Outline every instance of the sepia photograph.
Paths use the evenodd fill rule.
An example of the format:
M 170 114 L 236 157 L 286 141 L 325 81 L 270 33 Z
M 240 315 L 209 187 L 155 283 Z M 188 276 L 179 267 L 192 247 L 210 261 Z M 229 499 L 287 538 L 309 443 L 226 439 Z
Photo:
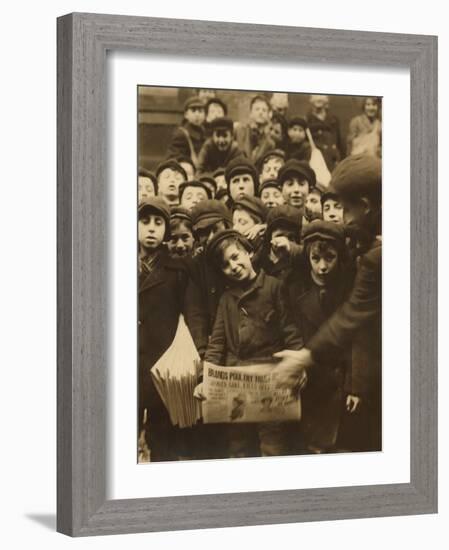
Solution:
M 137 86 L 138 156 L 136 166 L 138 277 L 138 362 L 137 463 L 382 451 L 382 97 L 370 96 L 332 95 L 322 93 L 163 87 Z

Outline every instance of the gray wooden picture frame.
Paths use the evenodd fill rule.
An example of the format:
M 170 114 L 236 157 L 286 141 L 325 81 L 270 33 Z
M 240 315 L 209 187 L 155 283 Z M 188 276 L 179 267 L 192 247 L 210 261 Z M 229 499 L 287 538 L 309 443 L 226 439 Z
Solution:
M 437 512 L 437 37 L 430 36 L 380 33 L 75 13 L 58 18 L 58 406 L 57 531 L 73 536 L 175 530 L 431 513 Z M 411 79 L 411 474 L 410 483 L 379 485 L 119 500 L 106 500 L 106 389 L 108 361 L 107 331 L 108 315 L 107 260 L 108 192 L 106 172 L 106 53 L 110 50 L 145 52 L 149 54 L 166 54 L 235 59 L 241 57 L 278 61 L 346 63 L 410 68 Z

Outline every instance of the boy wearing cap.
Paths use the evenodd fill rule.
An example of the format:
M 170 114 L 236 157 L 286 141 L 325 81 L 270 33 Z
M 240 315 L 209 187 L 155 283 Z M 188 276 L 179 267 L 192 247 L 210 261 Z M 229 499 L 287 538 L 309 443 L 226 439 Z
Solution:
M 222 100 L 217 97 L 213 97 L 208 99 L 205 105 L 205 121 L 204 125 L 205 129 L 205 133 L 207 138 L 211 137 L 212 133 L 211 123 L 216 119 L 226 117 L 228 110 L 226 104 Z
M 267 209 L 261 199 L 257 197 L 245 196 L 234 202 L 232 210 L 233 214 L 233 229 L 237 231 L 248 239 L 252 246 L 254 254 L 253 259 L 253 264 L 257 266 L 262 252 L 264 240 L 264 235 L 266 227 L 265 223 L 267 214 Z
M 276 180 L 278 176 L 279 169 L 285 164 L 285 153 L 280 149 L 275 149 L 265 154 L 260 160 L 258 164 L 259 168 L 259 179 L 260 183 L 270 180 Z
M 179 163 L 172 159 L 160 164 L 157 168 L 156 172 L 158 191 L 158 195 L 166 201 L 169 206 L 177 206 L 179 203 L 179 187 L 181 183 L 187 180 L 187 174 Z
M 276 144 L 269 135 L 270 123 L 271 107 L 267 98 L 262 95 L 256 95 L 250 102 L 249 123 L 236 123 L 234 131 L 237 142 L 239 147 L 251 161 L 255 163 L 268 151 L 275 148 Z
M 321 199 L 323 220 L 328 221 L 335 223 L 343 224 L 343 207 L 337 194 L 335 190 L 331 185 L 323 193 Z
M 302 161 L 309 161 L 311 156 L 311 148 L 306 135 L 307 124 L 306 120 L 300 117 L 294 117 L 288 121 L 288 141 L 286 149 L 287 157 L 288 159 L 293 158 Z
M 276 356 L 282 358 L 279 368 L 279 374 L 285 383 L 294 383 L 295 376 L 302 375 L 303 369 L 325 361 L 349 349 L 352 355 L 352 391 L 360 400 L 358 413 L 360 424 L 360 429 L 353 443 L 353 450 L 376 451 L 381 450 L 382 443 L 381 382 L 381 282 L 382 272 L 381 249 L 381 164 L 379 159 L 365 155 L 349 156 L 339 164 L 332 175 L 331 183 L 337 192 L 343 205 L 345 225 L 358 237 L 360 243 L 356 277 L 349 297 L 312 337 L 307 347 L 299 352 L 290 352 L 286 350 Z
M 305 200 L 304 207 L 304 213 L 303 226 L 313 221 L 318 219 L 322 219 L 322 206 L 321 201 L 322 193 L 318 187 L 313 187 L 310 191 Z
M 213 198 L 210 189 L 202 182 L 198 180 L 193 180 L 184 182 L 179 186 L 179 194 L 180 206 L 188 210 L 190 210 L 197 204 L 202 201 Z
M 173 157 L 186 156 L 192 159 L 195 166 L 198 166 L 198 156 L 205 139 L 205 133 L 203 124 L 205 119 L 205 104 L 197 95 L 188 99 L 184 105 L 184 118 L 180 126 L 174 131 L 171 143 L 168 149 L 168 157 Z
M 260 257 L 260 264 L 266 273 L 282 280 L 286 282 L 286 290 L 290 293 L 294 286 L 290 280 L 290 275 L 293 264 L 292 261 L 292 256 L 299 257 L 302 249 L 299 244 L 301 228 L 301 221 L 297 209 L 288 205 L 282 205 L 269 210 L 266 219 L 267 226 L 265 234 L 265 243 L 263 251 Z
M 220 167 L 224 167 L 233 159 L 243 154 L 237 144 L 233 139 L 233 122 L 230 118 L 224 117 L 219 117 L 210 122 L 210 126 L 211 137 L 206 140 L 199 154 L 198 161 L 198 172 L 213 172 Z
M 348 258 L 345 242 L 345 234 L 342 226 L 317 219 L 303 228 L 302 237 L 304 249 L 304 269 L 302 279 L 303 291 L 298 293 L 294 300 L 293 311 L 306 346 L 325 320 L 330 317 L 347 297 L 352 286 L 353 274 Z M 340 353 L 317 364 L 315 369 L 308 371 L 308 382 L 302 393 L 303 412 L 301 426 L 306 449 L 316 453 L 335 451 L 340 426 L 343 420 L 345 404 L 349 413 L 356 412 L 359 400 L 352 393 L 350 382 L 350 357 L 348 353 Z
M 307 162 L 291 159 L 284 164 L 279 171 L 278 177 L 285 203 L 298 209 L 304 209 L 305 199 L 316 183 L 316 179 L 314 171 L 310 168 Z
M 194 241 L 192 229 L 192 219 L 189 211 L 180 206 L 179 207 L 175 207 L 170 210 L 170 238 L 167 244 L 171 257 L 176 258 L 185 258 L 191 256 L 193 249 Z
M 176 460 L 180 452 L 177 429 L 172 426 L 168 413 L 152 381 L 150 369 L 157 361 L 171 344 L 177 329 L 179 316 L 181 312 L 187 280 L 187 272 L 182 265 L 169 257 L 163 243 L 170 238 L 170 213 L 167 205 L 160 197 L 154 197 L 140 204 L 138 208 L 139 274 L 139 300 L 138 304 L 139 326 L 139 401 L 138 408 L 140 433 L 145 432 L 145 437 L 151 453 L 151 461 Z
M 259 188 L 260 198 L 267 208 L 273 208 L 280 205 L 284 204 L 284 199 L 281 190 L 280 186 L 275 178 L 275 180 L 267 180 L 262 183 Z
M 272 353 L 286 345 L 300 350 L 302 344 L 302 339 L 286 306 L 281 282 L 265 274 L 262 269 L 257 273 L 252 262 L 252 247 L 244 237 L 234 230 L 218 232 L 207 245 L 207 254 L 214 266 L 226 277 L 229 287 L 221 297 L 213 330 L 205 355 L 205 360 L 218 365 L 230 366 L 270 362 Z M 229 457 L 268 456 L 277 456 L 290 453 L 291 437 L 291 423 L 262 423 L 253 425 L 229 425 Z
M 258 187 L 259 183 L 256 169 L 253 163 L 245 157 L 237 157 L 230 162 L 226 167 L 225 172 L 225 177 L 228 187 L 230 197 L 233 202 L 245 196 L 256 196 L 258 192 Z
M 141 167 L 140 166 L 138 174 L 138 203 L 157 195 L 157 179 L 153 173 Z

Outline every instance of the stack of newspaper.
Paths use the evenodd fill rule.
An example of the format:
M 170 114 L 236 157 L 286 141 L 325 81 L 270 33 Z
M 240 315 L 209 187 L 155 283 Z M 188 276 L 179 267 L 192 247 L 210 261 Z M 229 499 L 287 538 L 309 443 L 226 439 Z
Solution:
M 151 369 L 151 373 L 158 392 L 169 413 L 172 424 L 183 428 L 193 426 L 201 416 L 201 403 L 193 397 L 194 389 L 198 382 L 198 370 L 200 366 L 200 359 L 190 333 L 182 315 L 180 315 L 176 334 L 170 346 Z

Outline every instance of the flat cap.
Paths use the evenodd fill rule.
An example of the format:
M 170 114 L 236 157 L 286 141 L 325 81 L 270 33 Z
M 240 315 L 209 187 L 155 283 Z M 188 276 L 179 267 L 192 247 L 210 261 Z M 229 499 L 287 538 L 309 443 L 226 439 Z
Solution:
M 315 240 L 325 240 L 334 241 L 340 245 L 344 245 L 345 241 L 345 231 L 343 225 L 327 221 L 316 219 L 302 228 L 302 238 L 304 243 L 311 242 Z
M 233 122 L 231 118 L 227 117 L 220 117 L 216 118 L 210 122 L 210 128 L 212 131 L 219 130 L 229 130 L 231 133 L 233 130 Z
M 249 240 L 238 232 L 233 229 L 225 229 L 227 230 L 218 231 L 212 238 L 209 242 L 206 247 L 206 254 L 210 260 L 214 260 L 214 259 L 218 245 L 226 239 L 231 238 L 237 240 L 248 252 L 252 252 L 253 248 Z
M 332 174 L 331 180 L 331 184 L 338 194 L 347 197 L 360 197 L 365 195 L 381 200 L 382 175 L 381 160 L 373 156 L 365 154 L 360 154 L 347 157 L 337 165 Z
M 202 201 L 194 206 L 191 211 L 192 221 L 194 231 L 198 229 L 204 228 L 214 224 L 220 221 L 228 222 L 231 226 L 232 222 L 231 214 L 229 210 L 223 202 L 215 199 Z
M 184 112 L 188 110 L 190 108 L 205 108 L 205 104 L 203 100 L 200 97 L 196 96 L 192 96 L 185 101 L 184 106 Z
M 238 207 L 243 209 L 261 219 L 262 222 L 265 222 L 268 211 L 268 209 L 265 205 L 260 198 L 251 196 L 245 196 L 235 201 L 234 202 L 233 211 Z
M 309 182 L 310 187 L 314 187 L 316 184 L 316 179 L 315 172 L 310 168 L 309 164 L 305 161 L 301 161 L 294 159 L 290 159 L 281 167 L 278 173 L 278 180 L 281 186 L 286 179 L 293 174 L 299 176 Z

